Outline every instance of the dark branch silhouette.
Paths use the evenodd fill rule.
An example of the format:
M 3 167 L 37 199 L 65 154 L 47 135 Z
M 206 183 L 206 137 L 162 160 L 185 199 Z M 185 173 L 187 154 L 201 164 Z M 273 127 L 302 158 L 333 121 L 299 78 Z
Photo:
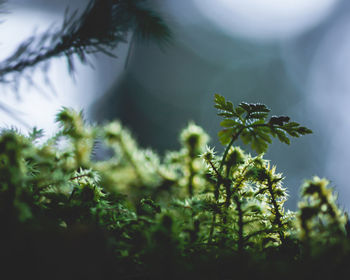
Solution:
M 100 52 L 110 56 L 115 57 L 112 51 L 117 47 L 119 43 L 126 42 L 129 33 L 133 32 L 133 38 L 145 40 L 153 40 L 161 46 L 163 46 L 170 42 L 171 36 L 171 32 L 160 16 L 147 7 L 144 0 L 92 0 L 87 6 L 83 12 L 79 14 L 79 11 L 70 12 L 67 7 L 62 27 L 57 32 L 52 32 L 51 28 L 39 36 L 32 36 L 22 43 L 12 55 L 0 63 L 0 82 L 18 84 L 23 73 L 28 70 L 33 70 L 38 64 L 45 63 L 44 68 L 47 69 L 49 61 L 53 58 L 66 57 L 69 71 L 74 73 L 74 57 L 77 57 L 81 63 L 85 64 L 89 63 L 87 55 Z

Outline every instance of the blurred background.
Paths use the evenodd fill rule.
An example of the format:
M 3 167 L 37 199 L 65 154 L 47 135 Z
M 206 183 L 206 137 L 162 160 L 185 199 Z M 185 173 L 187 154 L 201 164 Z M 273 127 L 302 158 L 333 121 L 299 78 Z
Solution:
M 216 146 L 221 151 L 216 135 L 219 129 L 219 119 L 213 106 L 214 93 L 219 93 L 236 104 L 243 102 L 262 102 L 269 106 L 276 115 L 284 114 L 314 131 L 313 135 L 293 140 L 290 146 L 274 142 L 265 157 L 278 166 L 277 171 L 283 172 L 290 197 L 285 206 L 294 211 L 297 205 L 299 189 L 304 179 L 317 175 L 329 179 L 339 195 L 339 202 L 347 211 L 350 207 L 350 188 L 347 175 L 350 165 L 349 129 L 350 123 L 350 0 L 147 0 L 148 4 L 161 14 L 174 33 L 172 44 L 163 49 L 152 43 L 122 44 L 114 52 L 118 58 L 96 55 L 91 57 L 94 68 L 77 64 L 77 71 L 73 80 L 68 73 L 65 59 L 54 59 L 47 75 L 52 83 L 52 88 L 47 86 L 40 71 L 34 73 L 35 86 L 23 83 L 17 92 L 5 85 L 1 87 L 1 99 L 4 105 L 15 112 L 15 116 L 0 110 L 0 127 L 15 126 L 24 131 L 35 125 L 44 129 L 49 137 L 55 130 L 54 115 L 62 105 L 84 110 L 86 117 L 92 122 L 101 122 L 119 118 L 132 132 L 143 147 L 150 147 L 160 152 L 178 148 L 178 133 L 191 119 L 206 129 L 211 137 L 211 146 Z M 20 42 L 35 32 L 39 34 L 54 25 L 60 26 L 66 6 L 72 9 L 86 7 L 88 0 L 9 0 L 6 5 L 7 13 L 1 15 L 0 36 L 0 58 L 4 59 L 13 52 Z

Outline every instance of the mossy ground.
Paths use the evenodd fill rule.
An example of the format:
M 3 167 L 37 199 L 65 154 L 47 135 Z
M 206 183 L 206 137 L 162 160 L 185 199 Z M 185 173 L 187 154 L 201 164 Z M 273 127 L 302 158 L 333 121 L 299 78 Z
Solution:
M 181 150 L 169 152 L 162 158 L 152 151 L 140 148 L 130 133 L 118 121 L 99 126 L 85 124 L 82 115 L 64 107 L 56 116 L 61 128 L 54 137 L 39 143 L 42 131 L 35 129 L 28 137 L 13 130 L 3 130 L 0 136 L 0 162 L 1 274 L 8 275 L 3 279 L 20 279 L 24 277 L 36 279 L 209 279 L 332 279 L 348 272 L 350 247 L 347 215 L 338 207 L 335 195 L 326 179 L 314 178 L 302 185 L 299 209 L 295 212 L 286 210 L 283 205 L 287 198 L 287 189 L 283 184 L 283 176 L 261 155 L 271 141 L 270 136 L 275 137 L 288 144 L 290 136 L 296 137 L 312 132 L 284 116 L 267 118 L 269 111 L 265 105 L 241 103 L 237 108 L 218 95 L 215 99 L 219 115 L 224 117 L 220 138 L 225 147 L 223 155 L 217 155 L 214 149 L 207 146 L 209 138 L 204 130 L 191 122 L 180 134 Z M 254 157 L 233 144 L 240 137 L 259 153 Z M 111 156 L 103 160 L 94 160 L 96 151 L 101 145 L 110 149 Z

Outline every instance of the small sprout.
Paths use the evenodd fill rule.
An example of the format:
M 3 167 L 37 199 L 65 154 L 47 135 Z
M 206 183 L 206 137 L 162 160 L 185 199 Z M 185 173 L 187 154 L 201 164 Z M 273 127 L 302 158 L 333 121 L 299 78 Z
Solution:
M 262 156 L 258 156 L 254 158 L 252 163 L 253 163 L 254 166 L 259 167 L 265 166 L 266 162 L 267 161 L 263 159 Z
M 82 110 L 78 113 L 73 110 L 73 109 L 65 107 L 63 107 L 60 112 L 56 115 L 56 121 L 62 129 L 62 134 L 70 136 L 74 138 L 79 138 L 83 137 L 84 126 L 83 115 Z
M 302 194 L 303 196 L 308 195 L 316 195 L 318 194 L 327 196 L 328 198 L 330 197 L 332 193 L 331 190 L 327 189 L 329 182 L 327 179 L 321 179 L 317 176 L 312 179 L 314 180 L 307 180 L 302 187 Z
M 204 161 L 208 163 L 209 162 L 210 162 L 214 159 L 215 155 L 215 153 L 214 148 L 210 148 L 209 146 L 206 146 L 206 151 L 202 154 L 200 156 Z
M 231 147 L 226 157 L 226 165 L 231 166 L 236 166 L 244 163 L 246 158 L 246 157 L 242 149 L 238 147 Z
M 104 127 L 104 134 L 107 140 L 110 141 L 118 140 L 120 139 L 120 135 L 122 132 L 122 127 L 119 121 L 114 121 L 108 124 Z
M 146 205 L 152 208 L 152 210 L 156 213 L 160 213 L 161 211 L 161 207 L 151 199 L 147 199 L 143 198 L 143 200 L 142 198 L 140 202 L 142 206 L 143 205 Z
M 44 130 L 42 129 L 38 129 L 37 127 L 33 127 L 32 131 L 30 132 L 28 136 L 30 140 L 34 141 L 33 142 L 39 139 L 44 136 Z
M 189 152 L 190 156 L 193 157 L 197 156 L 201 153 L 208 142 L 209 138 L 208 134 L 204 132 L 204 130 L 200 127 L 191 122 L 190 122 L 186 128 L 181 132 L 180 137 L 180 141 Z

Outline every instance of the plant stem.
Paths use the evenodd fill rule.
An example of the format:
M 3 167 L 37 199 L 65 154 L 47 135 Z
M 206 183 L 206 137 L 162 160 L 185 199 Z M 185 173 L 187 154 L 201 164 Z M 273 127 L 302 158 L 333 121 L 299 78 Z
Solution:
M 228 209 L 231 203 L 231 195 L 232 197 L 231 185 L 230 181 L 226 180 L 225 180 L 224 184 L 226 192 L 225 206 L 225 210 L 223 214 L 223 224 L 226 225 L 227 223 Z M 226 178 L 229 178 L 229 174 L 232 166 L 228 166 L 226 170 Z M 226 227 L 224 230 L 224 233 L 228 232 L 227 231 Z
M 238 251 L 239 253 L 243 252 L 244 243 L 243 228 L 244 224 L 243 219 L 243 214 L 241 202 L 239 199 L 240 198 L 236 195 L 235 194 L 234 199 L 237 207 L 238 215 Z
M 213 216 L 210 230 L 208 243 L 211 244 L 212 242 L 213 235 L 214 233 L 216 218 L 216 213 L 214 213 Z
M 239 131 L 233 135 L 231 140 L 229 144 L 227 146 L 221 159 L 219 168 L 216 172 L 216 168 L 214 168 L 214 169 L 218 176 L 217 182 L 215 187 L 214 194 L 217 203 L 219 199 L 220 187 L 220 186 L 223 180 L 221 173 L 221 172 L 223 168 L 226 157 L 229 151 L 229 150 L 235 141 L 237 140 L 239 136 L 245 128 L 245 126 L 242 126 Z M 213 217 L 212 224 L 211 226 L 209 239 L 209 243 L 211 243 L 212 237 L 215 229 L 215 225 L 216 215 L 214 212 Z
M 189 172 L 188 185 L 188 192 L 190 197 L 194 196 L 193 195 L 193 181 L 195 173 L 194 170 L 193 166 L 193 162 L 192 158 L 191 158 L 188 165 Z
M 143 181 L 143 177 L 136 162 L 135 162 L 134 158 L 127 147 L 127 146 L 124 142 L 124 141 L 123 137 L 119 137 L 119 144 L 122 151 L 122 152 L 126 158 L 126 159 L 130 164 L 134 170 L 136 177 L 137 180 L 141 185 Z
M 273 184 L 270 178 L 268 178 L 268 190 L 270 194 L 271 200 L 272 203 L 274 208 L 275 214 L 275 222 L 281 230 L 282 224 L 282 220 L 281 222 L 282 214 L 280 213 L 279 206 L 280 205 L 278 205 L 273 192 Z M 286 242 L 285 241 L 285 238 L 283 233 L 280 229 L 279 231 L 279 235 L 282 243 Z
M 74 179 L 78 179 L 89 176 L 88 174 L 84 174 L 82 175 L 76 176 L 69 179 L 71 181 L 76 180 Z

